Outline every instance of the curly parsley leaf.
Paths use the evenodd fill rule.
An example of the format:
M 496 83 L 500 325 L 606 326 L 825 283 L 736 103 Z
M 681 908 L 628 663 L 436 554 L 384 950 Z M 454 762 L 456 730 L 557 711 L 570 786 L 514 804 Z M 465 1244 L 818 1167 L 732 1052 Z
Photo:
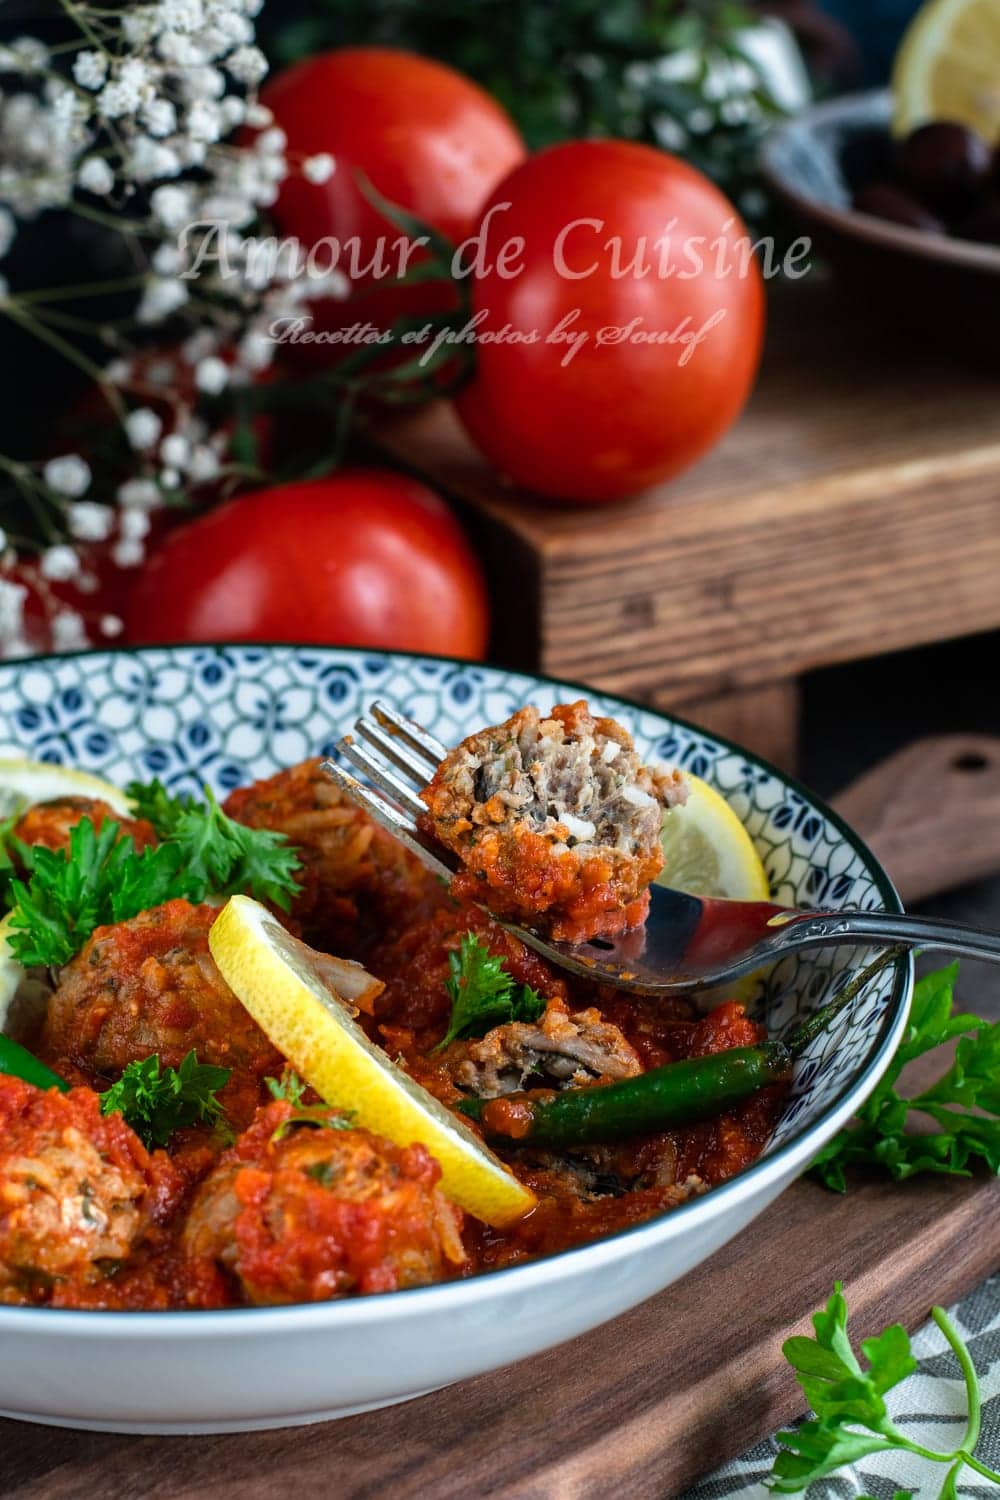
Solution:
M 10 885 L 14 902 L 8 943 L 14 957 L 25 966 L 61 967 L 75 955 L 97 927 L 126 919 L 176 896 L 202 900 L 203 889 L 183 868 L 183 852 L 175 845 L 163 844 L 137 854 L 131 837 L 121 837 L 119 824 L 108 819 L 98 829 L 87 816 L 71 829 L 68 851 L 35 846 L 28 882 L 16 879 Z
M 290 1103 L 295 1107 L 301 1106 L 308 1087 L 298 1074 L 291 1068 L 286 1068 L 279 1079 L 269 1076 L 264 1081 L 269 1093 L 274 1100 Z
M 815 1416 L 795 1429 L 777 1433 L 780 1449 L 773 1466 L 770 1488 L 781 1494 L 797 1493 L 836 1470 L 878 1451 L 902 1450 L 948 1466 L 940 1494 L 941 1500 L 954 1500 L 957 1474 L 968 1463 L 982 1475 L 1000 1484 L 1000 1477 L 971 1456 L 979 1431 L 980 1394 L 978 1381 L 966 1346 L 942 1308 L 935 1307 L 931 1314 L 956 1356 L 966 1385 L 969 1417 L 963 1443 L 953 1451 L 939 1452 L 914 1443 L 892 1423 L 884 1396 L 917 1370 L 907 1333 L 898 1323 L 860 1345 L 865 1364 L 856 1357 L 848 1335 L 848 1308 L 839 1281 L 825 1308 L 813 1316 L 815 1335 L 788 1338 L 782 1349 Z
M 196 801 L 189 793 L 171 794 L 157 777 L 148 783 L 133 781 L 126 786 L 125 794 L 131 804 L 135 816 L 151 823 L 160 840 L 171 838 L 181 817 L 191 808 L 197 806 Z
M 519 986 L 503 966 L 503 960 L 491 954 L 473 932 L 465 932 L 459 950 L 449 953 L 449 977 L 444 983 L 452 1004 L 451 1018 L 444 1037 L 438 1045 L 442 1048 L 458 1038 L 481 1037 L 495 1026 L 513 1022 L 535 1022 L 542 1016 L 546 1007 L 546 1000 L 528 985 Z
M 148 1148 L 165 1146 L 177 1130 L 198 1124 L 226 1127 L 226 1117 L 217 1095 L 230 1078 L 230 1070 L 198 1062 L 193 1049 L 184 1058 L 178 1068 L 161 1068 L 158 1054 L 129 1064 L 118 1081 L 100 1096 L 102 1114 L 119 1112 Z
M 921 1172 L 970 1176 L 970 1164 L 981 1159 L 993 1173 L 1000 1173 L 1000 1023 L 991 1024 L 974 1015 L 953 1012 L 957 963 L 924 976 L 916 985 L 909 1026 L 888 1070 L 852 1124 L 825 1146 L 809 1169 L 828 1187 L 842 1193 L 847 1187 L 846 1169 L 853 1165 L 877 1166 L 899 1181 Z M 953 1064 L 929 1089 L 911 1098 L 900 1095 L 895 1086 L 906 1063 L 958 1037 Z M 934 1133 L 916 1133 L 907 1129 L 915 1113 L 935 1123 Z
M 220 895 L 247 893 L 287 910 L 300 888 L 294 877 L 300 863 L 297 853 L 283 834 L 270 830 L 249 828 L 233 820 L 223 810 L 207 786 L 204 805 L 187 794 L 171 795 L 158 779 L 148 784 L 132 782 L 126 790 L 138 814 L 151 822 L 159 837 L 181 847 L 187 872 L 203 882 L 205 891 Z

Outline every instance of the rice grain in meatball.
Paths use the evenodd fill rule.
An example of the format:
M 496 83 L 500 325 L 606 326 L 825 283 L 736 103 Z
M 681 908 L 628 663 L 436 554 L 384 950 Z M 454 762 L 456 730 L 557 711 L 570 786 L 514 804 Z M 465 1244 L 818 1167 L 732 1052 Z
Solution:
M 101 1279 L 127 1259 L 154 1223 L 166 1219 L 180 1194 L 181 1182 L 163 1151 L 150 1154 L 118 1113 L 102 1115 L 98 1095 L 83 1087 L 64 1093 L 41 1090 L 13 1076 L 0 1076 L 0 1302 L 42 1301 L 56 1284 L 86 1285 Z
M 281 1073 L 281 1056 L 220 975 L 208 947 L 208 932 L 218 914 L 217 908 L 177 899 L 151 909 L 127 921 L 96 929 L 79 954 L 64 969 L 51 1001 L 39 1051 L 57 1070 L 65 1059 L 95 1080 L 116 1080 L 128 1064 L 158 1054 L 162 1066 L 178 1067 L 192 1049 L 200 1062 L 230 1069 L 233 1075 L 220 1097 L 227 1112 L 236 1125 L 246 1124 L 258 1102 L 263 1077 Z
M 248 1302 L 272 1305 L 322 1300 L 430 1284 L 443 1278 L 465 1259 L 460 1237 L 461 1214 L 445 1199 L 438 1186 L 440 1167 L 421 1144 L 401 1148 L 365 1130 L 336 1128 L 344 1122 L 331 1112 L 331 1124 L 295 1125 L 292 1105 L 279 1101 L 263 1108 L 240 1140 L 223 1157 L 196 1194 L 183 1233 L 183 1251 L 190 1262 L 212 1264 L 236 1281 Z
M 641 923 L 648 908 L 648 888 L 664 865 L 660 837 L 662 810 L 684 802 L 688 790 L 682 772 L 644 766 L 627 731 L 610 718 L 594 718 L 584 700 L 556 707 L 545 719 L 535 707 L 523 708 L 502 725 L 471 735 L 446 756 L 422 796 L 428 808 L 422 825 L 463 862 L 452 886 L 456 894 L 483 902 L 496 915 L 546 927 L 554 938 L 572 941 L 613 934 Z

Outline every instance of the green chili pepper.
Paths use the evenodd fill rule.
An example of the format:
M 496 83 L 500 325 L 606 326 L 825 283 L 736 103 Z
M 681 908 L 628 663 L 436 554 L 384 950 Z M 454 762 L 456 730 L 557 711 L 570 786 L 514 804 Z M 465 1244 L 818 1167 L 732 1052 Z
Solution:
M 0 1074 L 12 1075 L 43 1089 L 56 1088 L 64 1092 L 68 1091 L 70 1085 L 36 1058 L 28 1049 L 0 1034 Z
M 785 1080 L 794 1060 L 817 1034 L 897 955 L 895 949 L 858 975 L 826 1006 L 804 1023 L 786 1043 L 771 1041 L 676 1062 L 614 1084 L 555 1091 L 532 1091 L 504 1096 L 499 1100 L 469 1099 L 458 1106 L 463 1113 L 480 1122 L 487 1139 L 558 1149 L 594 1143 L 603 1143 L 704 1121 L 747 1099 L 767 1085 Z

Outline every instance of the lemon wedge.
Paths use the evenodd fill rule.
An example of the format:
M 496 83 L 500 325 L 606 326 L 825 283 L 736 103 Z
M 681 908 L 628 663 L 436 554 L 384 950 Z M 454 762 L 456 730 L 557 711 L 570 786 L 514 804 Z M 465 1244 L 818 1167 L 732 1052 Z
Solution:
M 657 883 L 698 896 L 746 900 L 768 900 L 770 895 L 768 878 L 750 836 L 736 814 L 720 793 L 700 778 L 688 774 L 690 788 L 687 802 L 664 813 L 661 837 L 666 863 Z
M 266 908 L 250 898 L 236 894 L 227 902 L 209 932 L 209 947 L 222 976 L 273 1043 L 297 1071 L 330 1104 L 351 1111 L 359 1124 L 403 1146 L 422 1142 L 441 1165 L 443 1191 L 457 1204 L 484 1222 L 501 1227 L 515 1222 L 535 1205 L 536 1199 L 464 1123 L 391 1061 L 368 1037 L 346 1006 L 322 980 L 323 958 L 290 936 Z
M 893 131 L 901 137 L 928 121 L 943 120 L 961 123 L 978 132 L 990 145 L 1000 140 L 1000 4 L 995 0 L 926 0 L 906 31 L 895 61 L 892 78 L 894 101 Z
M 0 818 L 7 818 L 35 804 L 65 797 L 80 797 L 104 801 L 120 816 L 130 816 L 130 802 L 120 789 L 98 777 L 66 766 L 20 759 L 0 759 Z

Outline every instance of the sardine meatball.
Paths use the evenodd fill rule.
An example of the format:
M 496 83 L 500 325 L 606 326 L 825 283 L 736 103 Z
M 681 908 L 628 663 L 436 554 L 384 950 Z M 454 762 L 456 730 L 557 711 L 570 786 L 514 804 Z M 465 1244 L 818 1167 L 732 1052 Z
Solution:
M 441 1170 L 422 1144 L 400 1148 L 362 1129 L 346 1128 L 336 1114 L 312 1110 L 316 1124 L 295 1124 L 293 1106 L 279 1100 L 262 1109 L 252 1124 L 201 1185 L 192 1204 L 181 1240 L 185 1256 L 194 1266 L 207 1263 L 235 1281 L 246 1300 L 257 1305 L 308 1302 L 424 1285 L 440 1280 L 465 1259 L 460 1237 L 461 1216 L 437 1187 Z
M 87 1088 L 45 1091 L 12 1076 L 0 1076 L 0 1302 L 40 1302 L 60 1284 L 88 1284 L 103 1278 L 128 1258 L 153 1224 L 167 1218 L 179 1195 L 181 1183 L 164 1152 L 150 1154 L 119 1114 L 102 1115 L 97 1095 Z
M 648 888 L 664 865 L 660 836 L 663 809 L 684 802 L 688 790 L 682 772 L 644 766 L 627 731 L 609 718 L 594 718 L 584 700 L 555 707 L 547 718 L 535 707 L 525 707 L 502 724 L 470 736 L 446 756 L 422 796 L 428 808 L 423 827 L 463 863 L 452 885 L 455 894 L 483 902 L 494 914 L 545 928 L 554 938 L 575 941 L 620 932 L 641 922 L 648 908 Z
M 120 825 L 122 835 L 132 837 L 137 852 L 156 843 L 156 834 L 151 823 L 144 819 L 135 819 L 121 816 L 108 804 L 98 799 L 68 796 L 33 805 L 26 810 L 13 829 L 13 837 L 30 846 L 43 846 L 53 850 L 69 850 L 71 830 L 85 818 L 89 818 L 97 829 L 109 819 Z
M 220 975 L 208 947 L 208 933 L 218 909 L 177 899 L 151 909 L 127 921 L 96 929 L 79 954 L 65 967 L 51 1001 L 39 1051 L 57 1068 L 63 1058 L 96 1079 L 111 1080 L 118 1078 L 128 1064 L 158 1054 L 162 1066 L 177 1067 L 192 1049 L 200 1062 L 231 1069 L 234 1073 L 220 1099 L 238 1125 L 246 1123 L 258 1101 L 262 1078 L 281 1073 L 282 1058 Z

